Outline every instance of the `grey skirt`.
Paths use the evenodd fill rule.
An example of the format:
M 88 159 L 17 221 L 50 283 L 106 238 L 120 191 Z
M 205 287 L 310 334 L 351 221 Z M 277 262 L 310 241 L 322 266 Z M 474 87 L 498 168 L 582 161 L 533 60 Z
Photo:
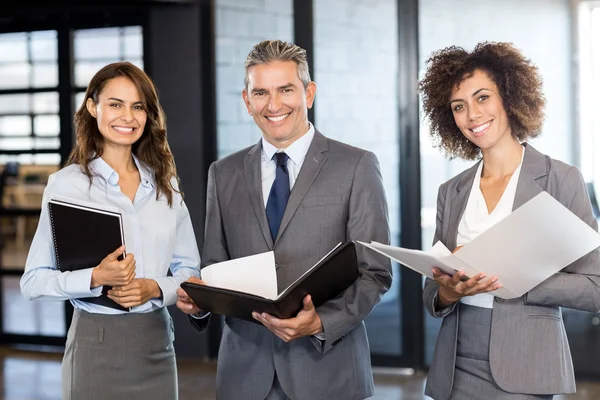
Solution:
M 176 362 L 173 344 L 174 336 L 173 324 L 167 310 L 164 308 L 153 312 L 114 315 L 96 314 L 76 310 L 68 333 L 66 347 L 62 365 L 62 400 L 176 400 L 178 395 Z
M 491 329 L 492 309 L 466 305 L 461 303 L 459 313 L 457 348 L 453 387 L 450 400 L 479 400 L 483 399 L 506 400 L 517 400 L 552 399 L 553 395 L 535 395 L 510 393 L 503 390 L 496 384 L 491 373 L 489 358 L 489 348 Z

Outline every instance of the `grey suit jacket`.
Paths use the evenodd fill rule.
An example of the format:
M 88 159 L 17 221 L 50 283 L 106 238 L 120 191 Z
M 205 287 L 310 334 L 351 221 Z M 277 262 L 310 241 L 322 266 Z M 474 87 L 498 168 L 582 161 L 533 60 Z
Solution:
M 275 243 L 270 234 L 261 190 L 261 143 L 214 162 L 209 171 L 205 239 L 202 255 L 203 266 L 274 249 L 279 289 L 285 288 L 341 241 L 355 240 L 389 242 L 387 206 L 377 159 L 374 154 L 327 138 L 316 132 L 290 196 Z M 326 338 L 323 343 L 313 337 L 303 337 L 287 344 L 261 325 L 233 318 L 226 318 L 218 360 L 217 395 L 219 399 L 264 399 L 271 388 L 275 372 L 287 396 L 295 400 L 363 399 L 374 394 L 369 346 L 363 321 L 388 289 L 392 281 L 390 260 L 361 246 L 357 246 L 360 278 L 339 297 L 318 307 L 317 312 L 322 321 Z
M 493 378 L 501 389 L 512 393 L 545 394 L 571 393 L 576 390 L 571 356 L 560 309 L 564 307 L 593 312 L 600 312 L 600 251 L 596 249 L 549 278 L 520 298 L 508 300 L 496 298 L 493 307 L 489 357 Z M 518 208 L 536 195 L 545 190 L 597 231 L 597 225 L 583 179 L 578 169 L 544 155 L 525 143 L 525 153 L 516 191 L 513 210 Z M 426 385 L 426 394 L 438 400 L 448 399 L 452 390 L 456 352 L 459 308 L 455 304 L 441 311 L 434 306 L 439 285 L 434 281 L 428 279 L 425 284 L 423 298 L 427 310 L 435 317 L 444 319 L 438 338 Z M 434 243 L 439 239 L 450 249 L 456 248 L 458 226 L 464 212 L 478 165 L 472 167 L 442 185 L 439 190 L 437 209 L 437 221 Z

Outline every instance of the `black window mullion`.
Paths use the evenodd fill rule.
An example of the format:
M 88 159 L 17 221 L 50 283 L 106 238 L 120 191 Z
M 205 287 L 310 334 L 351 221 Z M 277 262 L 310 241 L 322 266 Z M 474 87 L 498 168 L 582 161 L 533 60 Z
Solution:
M 72 30 L 66 27 L 62 27 L 57 31 L 58 47 L 58 65 L 59 81 L 58 90 L 59 94 L 60 142 L 60 147 L 61 165 L 64 165 L 67 160 L 73 145 L 73 129 L 72 120 L 74 112 L 72 95 L 73 91 L 74 60 L 73 59 L 73 35 Z

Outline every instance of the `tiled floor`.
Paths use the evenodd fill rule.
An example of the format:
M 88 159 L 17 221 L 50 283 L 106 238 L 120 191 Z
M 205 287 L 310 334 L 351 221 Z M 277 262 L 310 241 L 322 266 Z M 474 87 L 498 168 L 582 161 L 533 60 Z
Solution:
M 60 354 L 37 353 L 0 348 L 0 370 L 2 392 L 0 394 L 0 400 L 60 400 Z M 215 364 L 186 359 L 178 362 L 179 376 L 180 400 L 211 400 L 215 398 Z M 396 371 L 375 369 L 376 393 L 372 400 L 420 400 L 427 399 L 423 394 L 425 375 L 419 374 L 408 376 L 399 375 Z M 578 383 L 579 394 L 569 396 L 560 396 L 555 400 L 567 400 L 600 399 L 600 383 L 586 382 Z

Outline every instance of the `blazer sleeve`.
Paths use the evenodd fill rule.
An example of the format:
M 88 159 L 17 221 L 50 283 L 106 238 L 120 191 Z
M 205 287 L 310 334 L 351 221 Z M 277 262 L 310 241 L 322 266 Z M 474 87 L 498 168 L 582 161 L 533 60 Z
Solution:
M 392 282 L 391 263 L 388 258 L 377 253 L 363 246 L 356 246 L 357 258 L 360 275 L 356 282 L 346 290 L 342 296 L 321 305 L 316 310 L 323 324 L 325 340 L 321 343 L 314 336 L 312 339 L 318 349 L 323 353 L 327 352 L 349 332 L 358 325 L 368 316 L 385 292 L 389 289 Z M 376 241 L 383 243 L 389 243 L 390 238 L 387 203 L 378 161 L 375 155 L 370 152 L 365 152 L 356 166 L 350 195 L 349 212 L 346 233 L 347 240 Z
M 227 248 L 221 216 L 221 212 L 218 199 L 218 195 L 216 181 L 216 164 L 212 163 L 209 169 L 207 188 L 207 197 L 204 241 L 201 259 L 201 268 L 208 265 L 230 259 Z M 202 318 L 194 318 L 190 316 L 189 319 L 193 327 L 198 331 L 205 329 L 209 324 L 210 316 Z M 210 233 L 208 230 L 210 226 Z
M 600 312 L 600 249 L 596 249 L 586 255 L 552 276 L 525 294 L 525 304 L 562 307 L 591 312 Z M 590 201 L 583 178 L 578 168 L 570 166 L 560 186 L 558 200 L 576 215 L 595 230 L 598 230 L 597 220 L 593 214 Z
M 442 318 L 454 311 L 457 303 L 452 304 L 445 308 L 441 309 L 437 307 L 438 292 L 439 284 L 434 280 L 427 278 L 424 285 L 423 294 L 423 298 L 424 306 L 432 317 L 437 318 Z M 436 227 L 432 244 L 434 245 L 441 239 L 442 233 L 443 219 L 446 191 L 444 185 L 441 185 L 438 191 L 437 202 Z

